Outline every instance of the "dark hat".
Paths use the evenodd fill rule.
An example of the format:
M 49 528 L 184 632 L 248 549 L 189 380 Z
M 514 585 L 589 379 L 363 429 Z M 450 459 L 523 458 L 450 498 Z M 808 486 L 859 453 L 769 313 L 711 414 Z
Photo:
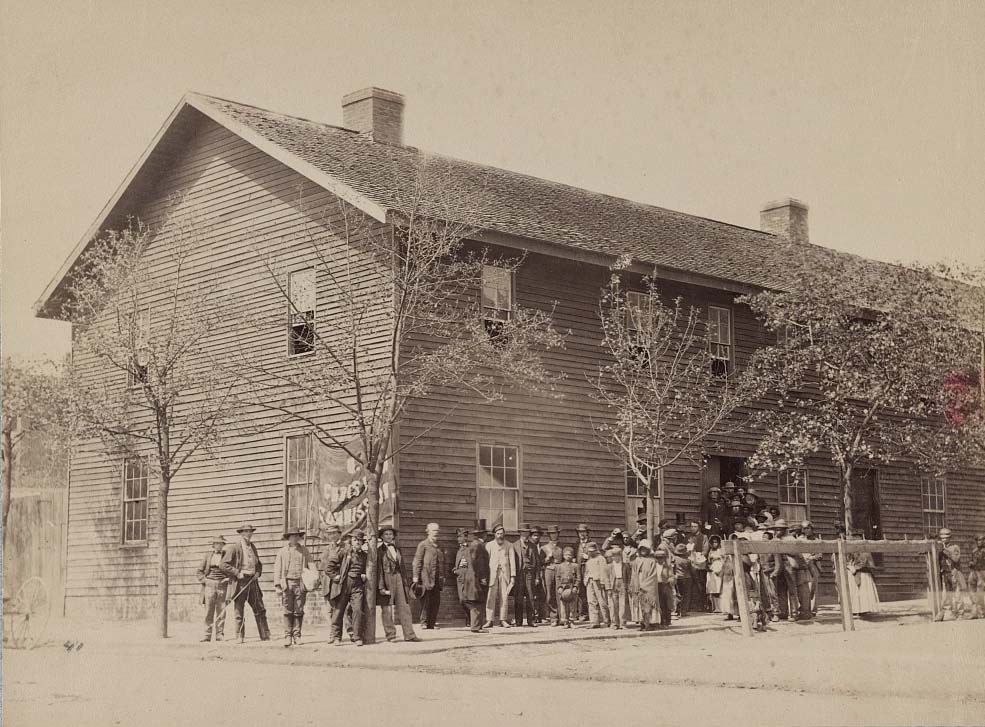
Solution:
M 383 525 L 378 530 L 378 537 L 382 537 L 383 533 L 387 531 L 392 531 L 396 537 L 398 532 L 396 528 L 392 525 Z
M 480 520 L 477 524 L 471 531 L 472 534 L 478 536 L 483 536 L 488 532 L 485 526 L 485 520 Z
M 685 555 L 687 552 L 687 546 L 683 543 L 679 543 L 675 548 L 675 554 L 680 555 Z
M 645 515 L 638 517 L 636 521 L 638 525 L 645 525 L 647 521 L 647 517 L 648 516 Z
M 528 526 L 527 530 L 528 534 L 534 534 L 541 535 L 543 530 L 538 526 Z
M 256 528 L 252 524 L 246 523 L 242 523 L 236 530 L 237 533 L 247 532 L 255 532 Z
M 547 527 L 546 532 L 549 534 L 553 533 L 558 535 L 561 531 L 559 527 L 555 525 L 552 525 Z
M 224 536 L 220 535 L 214 535 L 212 538 L 211 542 L 212 544 L 219 543 L 225 544 L 226 542 Z
M 355 529 L 350 533 L 350 537 L 354 540 L 366 540 L 365 532 L 361 529 Z
M 470 530 L 467 528 L 457 528 L 456 531 L 456 536 L 461 536 L 470 534 Z
M 577 526 L 576 531 L 579 532 L 589 532 L 589 528 L 587 524 L 583 523 L 582 523 Z
M 282 539 L 288 539 L 292 535 L 296 535 L 304 538 L 304 531 L 296 527 L 285 530 L 283 534 Z

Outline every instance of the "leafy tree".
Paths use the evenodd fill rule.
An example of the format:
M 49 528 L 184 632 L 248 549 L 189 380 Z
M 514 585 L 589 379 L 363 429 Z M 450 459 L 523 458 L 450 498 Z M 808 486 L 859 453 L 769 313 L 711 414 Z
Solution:
M 32 438 L 44 452 L 46 466 L 62 473 L 67 461 L 72 425 L 68 404 L 65 371 L 62 366 L 50 361 L 25 363 L 16 361 L 8 357 L 3 364 L 2 419 L 1 447 L 3 468 L 2 487 L 2 531 L 6 542 L 8 518 L 16 473 L 27 453 L 24 447 Z
M 479 201 L 465 198 L 447 181 L 444 161 L 424 159 L 410 170 L 410 185 L 394 184 L 394 204 L 387 224 L 376 223 L 341 200 L 311 215 L 302 209 L 305 221 L 300 230 L 278 241 L 278 253 L 266 254 L 260 241 L 256 246 L 271 285 L 290 314 L 289 342 L 301 354 L 273 361 L 263 353 L 243 347 L 235 363 L 249 402 L 304 426 L 320 445 L 345 452 L 366 474 L 368 582 L 375 582 L 381 480 L 395 457 L 432 432 L 462 406 L 502 400 L 510 388 L 552 395 L 558 375 L 543 367 L 541 352 L 564 345 L 561 335 L 554 330 L 550 313 L 516 306 L 484 314 L 480 296 L 484 267 L 494 265 L 500 276 L 511 276 L 523 259 L 490 256 L 470 238 L 480 234 L 470 216 Z M 460 401 L 436 422 L 400 442 L 394 437 L 410 405 L 440 390 L 455 390 Z M 315 272 L 311 285 L 331 292 L 316 301 L 314 294 L 292 290 L 287 266 L 307 258 Z M 250 322 L 256 331 L 284 330 L 284 306 L 253 314 Z M 367 613 L 375 613 L 375 588 L 366 588 Z M 375 640 L 375 619 L 368 617 L 365 642 Z M 299 406 L 299 401 L 317 403 L 316 407 Z
M 163 223 L 156 230 L 135 222 L 125 229 L 107 232 L 92 242 L 71 282 L 69 311 L 74 331 L 73 403 L 82 435 L 99 441 L 114 464 L 129 458 L 142 458 L 156 479 L 156 516 L 152 521 L 158 558 L 157 585 L 158 634 L 163 638 L 168 634 L 169 567 L 168 562 L 168 500 L 172 482 L 184 465 L 195 455 L 214 455 L 234 403 L 231 386 L 217 363 L 215 336 L 223 330 L 225 303 L 214 280 L 191 256 L 202 247 L 207 230 L 181 198 L 175 198 Z
M 791 281 L 788 291 L 766 291 L 744 298 L 778 342 L 755 353 L 750 371 L 777 399 L 777 406 L 762 412 L 758 421 L 763 437 L 751 465 L 781 471 L 800 467 L 809 455 L 828 452 L 839 473 L 845 526 L 852 529 L 852 474 L 862 467 L 908 457 L 924 468 L 941 459 L 943 441 L 935 436 L 946 412 L 945 384 L 953 372 L 963 370 L 971 340 L 966 331 L 948 312 L 954 291 L 928 270 L 898 265 L 874 266 L 849 256 L 801 246 L 791 246 Z
M 644 487 L 647 506 L 647 534 L 653 538 L 655 519 L 652 504 L 653 493 L 662 491 L 665 470 L 683 458 L 698 462 L 702 456 L 706 437 L 735 425 L 728 420 L 753 393 L 749 380 L 728 369 L 711 340 L 711 329 L 697 307 L 687 306 L 681 296 L 668 301 L 662 296 L 656 273 L 642 279 L 642 290 L 627 292 L 623 280 L 629 260 L 621 260 L 614 269 L 599 306 L 603 333 L 601 361 L 598 374 L 593 380 L 592 398 L 605 406 L 610 418 L 593 423 L 599 441 L 629 467 Z

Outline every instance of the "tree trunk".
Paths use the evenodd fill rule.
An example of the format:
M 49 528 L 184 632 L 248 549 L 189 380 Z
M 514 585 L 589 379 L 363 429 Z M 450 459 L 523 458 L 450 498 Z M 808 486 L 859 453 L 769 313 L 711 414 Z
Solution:
M 8 517 L 10 511 L 12 491 L 13 471 L 13 439 L 12 432 L 5 428 L 2 437 L 2 458 L 3 462 L 2 483 L 2 532 L 3 544 L 7 543 Z
M 372 471 L 369 478 L 367 498 L 367 541 L 370 549 L 367 555 L 366 583 L 365 588 L 365 612 L 363 640 L 367 644 L 374 644 L 376 635 L 377 568 L 379 517 L 379 498 L 381 473 Z
M 850 465 L 840 467 L 840 474 L 844 512 L 844 524 L 847 534 L 851 533 L 853 529 L 852 504 L 851 481 L 853 467 Z
M 157 528 L 157 545 L 159 553 L 157 586 L 158 636 L 163 639 L 168 637 L 169 574 L 168 539 L 168 499 L 170 484 L 169 478 L 162 474 L 160 478 L 159 487 Z

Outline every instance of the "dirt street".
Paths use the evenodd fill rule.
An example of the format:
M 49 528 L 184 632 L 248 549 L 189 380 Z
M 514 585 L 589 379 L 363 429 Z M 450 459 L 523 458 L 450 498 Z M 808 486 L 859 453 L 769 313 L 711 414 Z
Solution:
M 313 645 L 290 650 L 264 645 L 225 648 L 139 648 L 90 643 L 79 653 L 50 646 L 30 652 L 5 651 L 3 665 L 3 724 L 18 727 L 55 724 L 140 726 L 173 725 L 318 724 L 372 725 L 396 721 L 403 725 L 446 725 L 607 724 L 644 719 L 653 724 L 686 723 L 738 714 L 757 724 L 985 724 L 985 623 L 972 621 L 933 625 L 888 626 L 861 633 L 802 636 L 793 631 L 748 641 L 726 631 L 650 638 L 488 646 L 424 654 L 401 652 L 399 644 L 355 649 Z

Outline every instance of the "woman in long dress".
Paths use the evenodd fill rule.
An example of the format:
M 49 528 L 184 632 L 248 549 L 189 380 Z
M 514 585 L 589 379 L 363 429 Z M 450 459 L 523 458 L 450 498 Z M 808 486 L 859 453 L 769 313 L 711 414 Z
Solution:
M 717 535 L 712 535 L 709 539 L 710 548 L 707 556 L 706 593 L 710 600 L 711 611 L 715 613 L 721 613 L 720 602 L 720 596 L 722 588 L 722 576 L 725 554 L 721 546 L 721 538 Z
M 880 612 L 880 604 L 878 594 L 872 573 L 875 569 L 875 565 L 870 553 L 852 553 L 847 556 L 847 565 L 849 573 L 848 581 L 850 602 L 853 614 L 863 616 Z M 849 540 L 862 539 L 860 534 L 854 534 Z
M 733 559 L 735 557 L 727 553 L 723 553 L 723 567 L 721 573 L 721 588 L 719 602 L 721 610 L 725 615 L 725 620 L 733 620 L 738 617 L 739 613 L 737 601 L 737 593 L 735 587 L 734 579 L 736 568 Z M 729 539 L 734 539 L 738 536 L 734 534 Z

